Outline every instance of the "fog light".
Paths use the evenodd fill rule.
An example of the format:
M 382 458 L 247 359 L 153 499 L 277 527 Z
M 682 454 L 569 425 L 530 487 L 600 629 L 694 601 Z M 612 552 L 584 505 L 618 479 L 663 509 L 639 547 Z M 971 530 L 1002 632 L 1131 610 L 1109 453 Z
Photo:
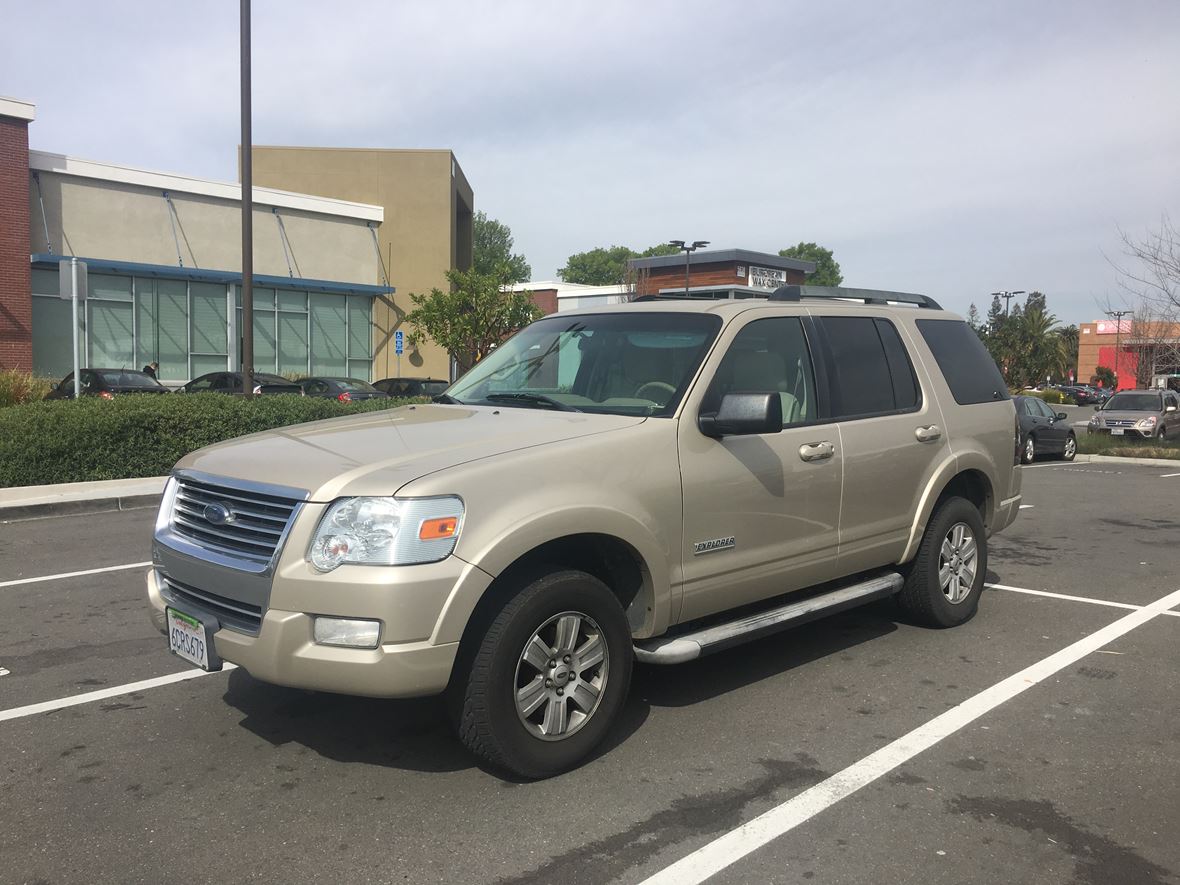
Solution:
M 316 617 L 314 623 L 314 639 L 317 644 L 336 646 L 373 649 L 377 647 L 380 630 L 380 622 L 369 620 Z

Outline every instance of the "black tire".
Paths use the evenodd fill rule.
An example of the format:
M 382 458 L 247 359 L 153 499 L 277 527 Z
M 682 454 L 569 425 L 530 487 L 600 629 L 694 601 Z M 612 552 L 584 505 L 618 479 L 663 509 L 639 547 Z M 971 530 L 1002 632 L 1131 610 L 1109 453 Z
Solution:
M 976 614 L 987 570 L 987 539 L 982 519 L 978 510 L 971 502 L 959 497 L 950 497 L 941 501 L 934 510 L 898 597 L 901 608 L 914 622 L 924 626 L 939 628 L 956 626 L 969 620 Z M 961 601 L 952 602 L 944 591 L 939 578 L 941 553 L 944 541 L 956 525 L 963 525 L 972 533 L 977 551 L 973 579 L 970 583 L 970 591 Z
M 1074 461 L 1077 453 L 1077 443 L 1075 434 L 1071 432 L 1068 436 L 1063 449 L 1062 460 L 1069 462 Z
M 456 726 L 460 740 L 472 752 L 493 765 L 526 778 L 545 778 L 575 767 L 603 740 L 621 711 L 628 691 L 633 661 L 633 647 L 627 618 L 617 598 L 603 582 L 581 571 L 561 569 L 525 584 L 498 612 L 479 641 L 467 674 L 455 674 Z M 561 703 L 583 718 L 564 738 L 546 739 L 533 732 L 518 713 L 516 695 L 526 646 L 543 626 L 568 613 L 576 613 L 597 630 L 605 649 L 605 673 L 596 703 L 587 716 L 575 706 L 573 688 Z M 574 673 L 566 687 L 572 687 L 584 673 Z
M 1161 424 L 1159 428 L 1157 438 L 1162 441 L 1166 439 L 1166 427 Z
M 1032 463 L 1035 459 L 1035 437 L 1030 433 L 1026 437 L 1021 449 L 1021 463 L 1026 464 Z

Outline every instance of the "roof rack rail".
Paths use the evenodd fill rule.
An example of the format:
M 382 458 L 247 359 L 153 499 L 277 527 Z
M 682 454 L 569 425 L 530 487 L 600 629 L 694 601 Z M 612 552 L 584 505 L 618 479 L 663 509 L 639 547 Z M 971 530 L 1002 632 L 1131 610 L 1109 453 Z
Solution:
M 770 301 L 798 301 L 811 298 L 861 301 L 866 304 L 883 305 L 892 303 L 909 304 L 925 309 L 942 310 L 941 306 L 932 298 L 920 294 L 864 289 L 807 285 L 788 285 L 780 287 L 768 296 Z

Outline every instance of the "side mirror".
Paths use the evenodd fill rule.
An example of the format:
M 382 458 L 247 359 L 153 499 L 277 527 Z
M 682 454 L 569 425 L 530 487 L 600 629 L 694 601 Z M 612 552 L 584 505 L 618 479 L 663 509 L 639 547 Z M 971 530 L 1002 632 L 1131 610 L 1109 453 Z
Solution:
M 1093 406 L 1094 411 L 1098 411 L 1102 408 L 1100 404 L 1097 404 Z
M 1174 405 L 1167 405 L 1165 408 L 1165 412 L 1173 412 L 1177 411 L 1177 407 Z
M 1068 417 L 1066 413 L 1062 412 L 1058 412 L 1055 416 L 1057 420 L 1061 420 L 1062 421 L 1067 420 Z
M 51 391 L 57 391 L 60 387 L 60 382 L 55 381 L 50 384 Z
M 715 438 L 731 435 L 743 435 L 777 433 L 782 430 L 782 402 L 778 393 L 730 393 L 723 397 L 718 411 L 714 414 L 701 414 L 698 419 L 698 427 L 704 435 Z

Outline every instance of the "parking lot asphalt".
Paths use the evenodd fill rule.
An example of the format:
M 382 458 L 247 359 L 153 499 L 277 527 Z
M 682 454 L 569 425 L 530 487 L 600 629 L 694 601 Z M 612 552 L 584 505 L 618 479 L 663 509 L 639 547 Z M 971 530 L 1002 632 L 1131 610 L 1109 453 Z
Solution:
M 186 881 L 640 883 L 654 876 L 699 882 L 691 863 L 729 851 L 715 882 L 1011 882 L 1160 883 L 1180 881 L 1180 726 L 1180 617 L 1140 609 L 1180 589 L 1180 479 L 1158 468 L 1041 462 L 1023 470 L 1026 508 L 1013 528 L 992 539 L 989 582 L 978 617 L 960 628 L 934 632 L 899 622 L 891 602 L 875 604 L 679 667 L 638 667 L 621 728 L 584 768 L 545 782 L 522 783 L 476 766 L 450 735 L 438 702 L 358 699 L 267 686 L 240 669 L 118 694 L 127 683 L 186 672 L 147 621 L 142 567 L 4 586 L 13 580 L 136 563 L 149 559 L 150 510 L 0 524 L 0 776 L 0 882 L 153 882 L 182 875 Z M 970 719 L 927 746 L 907 749 L 910 736 L 964 710 Z M 839 786 L 883 753 L 894 753 L 894 767 L 844 795 Z M 105 689 L 114 696 L 29 715 L 17 708 Z M 804 808 L 774 839 L 746 838 L 761 816 L 776 820 Z M 992 707 L 978 705 L 1015 674 L 1038 666 L 1049 675 L 1024 678 Z M 1131 618 L 1134 627 L 1073 657 L 1062 653 Z

